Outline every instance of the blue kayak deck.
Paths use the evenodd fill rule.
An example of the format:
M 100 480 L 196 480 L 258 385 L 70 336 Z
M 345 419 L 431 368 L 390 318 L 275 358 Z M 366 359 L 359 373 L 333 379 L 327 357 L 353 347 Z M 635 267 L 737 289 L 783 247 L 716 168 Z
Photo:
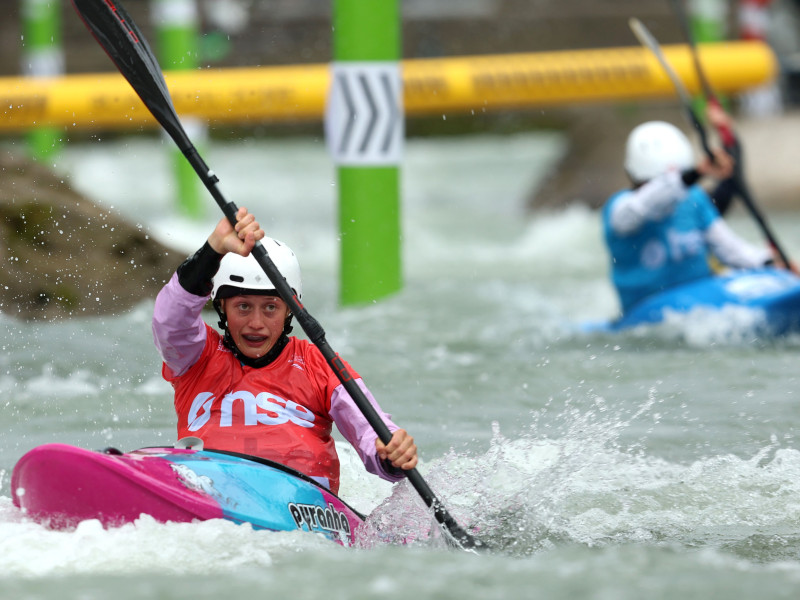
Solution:
M 735 271 L 686 283 L 650 296 L 641 301 L 619 318 L 611 321 L 584 325 L 582 329 L 587 332 L 596 331 L 615 332 L 635 327 L 662 323 L 668 315 L 686 313 L 701 310 L 711 310 L 720 311 L 729 307 L 736 307 L 752 310 L 754 317 L 754 327 L 758 327 L 760 333 L 777 336 L 800 331 L 800 277 L 787 270 L 774 268 L 764 268 L 755 270 Z

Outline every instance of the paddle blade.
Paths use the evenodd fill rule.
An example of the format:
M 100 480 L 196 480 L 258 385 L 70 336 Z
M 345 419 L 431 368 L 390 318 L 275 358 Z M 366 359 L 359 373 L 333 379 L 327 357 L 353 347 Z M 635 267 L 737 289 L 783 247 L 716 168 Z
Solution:
M 672 67 L 663 52 L 659 43 L 643 23 L 638 19 L 633 17 L 628 20 L 630 28 L 641 44 L 651 52 L 660 64 L 673 85 L 683 107 L 689 124 L 696 130 L 702 146 L 709 159 L 715 161 L 714 155 L 709 146 L 707 134 L 704 127 L 694 111 L 690 95 L 679 76 Z
M 641 45 L 648 49 L 661 65 L 665 73 L 671 81 L 676 92 L 679 96 L 682 102 L 691 105 L 691 98 L 688 91 L 680 78 L 669 63 L 662 51 L 660 45 L 651 33 L 639 19 L 634 17 L 629 19 L 629 26 Z
M 127 80 L 148 109 L 175 141 L 182 151 L 188 149 L 191 145 L 174 108 L 162 71 L 154 54 L 136 24 L 121 4 L 116 0 L 72 0 L 72 4 L 85 24 L 120 72 Z

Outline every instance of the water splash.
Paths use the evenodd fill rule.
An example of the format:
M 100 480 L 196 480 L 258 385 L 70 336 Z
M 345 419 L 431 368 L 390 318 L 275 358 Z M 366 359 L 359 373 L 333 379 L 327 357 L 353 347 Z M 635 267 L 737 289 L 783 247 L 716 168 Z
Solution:
M 730 454 L 708 456 L 684 465 L 648 455 L 639 444 L 621 445 L 620 436 L 640 418 L 658 418 L 651 412 L 656 400 L 655 390 L 651 390 L 646 401 L 628 418 L 607 408 L 602 398 L 596 398 L 594 410 L 565 409 L 555 435 L 546 435 L 535 414 L 528 433 L 512 440 L 504 436 L 496 423 L 488 450 L 482 454 L 452 452 L 427 467 L 427 478 L 458 522 L 495 551 L 523 557 L 574 544 L 594 548 L 643 542 L 649 545 L 722 548 L 759 561 L 769 552 L 785 555 L 800 552 L 800 537 L 797 533 L 800 516 L 800 450 L 779 447 L 777 438 L 748 459 Z M 370 515 L 368 523 L 383 540 L 441 545 L 426 509 L 406 483 L 401 485 Z

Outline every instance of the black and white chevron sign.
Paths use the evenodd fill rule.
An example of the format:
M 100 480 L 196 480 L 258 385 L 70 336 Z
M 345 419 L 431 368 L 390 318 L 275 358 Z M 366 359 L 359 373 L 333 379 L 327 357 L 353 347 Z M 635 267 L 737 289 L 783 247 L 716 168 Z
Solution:
M 404 135 L 404 116 L 402 104 L 402 87 L 399 64 L 395 62 L 341 62 L 332 64 L 332 81 L 326 109 L 325 123 L 327 143 L 335 162 L 340 165 L 388 165 L 399 164 L 402 154 Z

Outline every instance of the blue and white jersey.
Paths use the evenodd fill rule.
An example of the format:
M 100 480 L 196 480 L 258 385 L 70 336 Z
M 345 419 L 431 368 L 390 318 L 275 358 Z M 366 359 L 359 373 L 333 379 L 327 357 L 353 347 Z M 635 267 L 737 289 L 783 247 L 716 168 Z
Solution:
M 633 304 L 647 296 L 681 283 L 712 275 L 708 260 L 709 248 L 705 233 L 720 216 L 707 193 L 697 184 L 686 190 L 685 196 L 676 203 L 673 209 L 659 219 L 645 218 L 639 227 L 623 234 L 615 231 L 611 224 L 612 209 L 616 203 L 635 192 L 631 190 L 623 190 L 613 195 L 603 208 L 603 225 L 605 238 L 611 257 L 612 280 L 619 294 L 623 312 L 627 311 Z

